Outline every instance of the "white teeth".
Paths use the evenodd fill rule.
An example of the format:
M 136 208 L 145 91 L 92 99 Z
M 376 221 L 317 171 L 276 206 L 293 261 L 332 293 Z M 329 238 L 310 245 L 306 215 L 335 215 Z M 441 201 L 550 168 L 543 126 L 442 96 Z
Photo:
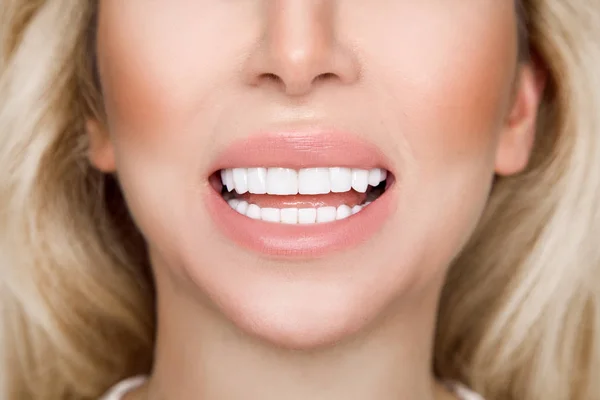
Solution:
M 286 168 L 268 168 L 266 184 L 267 193 L 271 195 L 294 195 L 298 193 L 298 173 L 294 170 Z
M 252 219 L 260 220 L 261 218 L 261 208 L 258 206 L 254 204 L 250 204 L 246 212 L 246 216 Z
M 317 212 L 317 208 L 307 208 L 305 209 L 299 209 L 298 216 L 299 225 L 300 224 L 312 224 L 316 223 Z
M 348 192 L 353 189 L 358 192 L 362 193 L 366 192 L 369 185 L 375 186 L 387 179 L 387 170 L 376 168 L 371 170 L 336 167 L 330 168 L 308 168 L 298 171 L 287 168 L 237 168 L 220 170 L 221 180 L 228 192 L 234 190 L 241 195 L 247 192 L 254 194 L 285 195 L 313 195 Z
M 255 194 L 267 194 L 267 168 L 248 168 L 248 192 Z
M 318 223 L 322 223 L 334 221 L 336 220 L 336 215 L 337 211 L 336 207 L 322 207 L 317 209 L 317 221 Z
M 329 176 L 331 184 L 331 191 L 335 193 L 341 193 L 346 192 L 351 190 L 352 186 L 352 170 L 349 168 L 342 168 L 337 167 L 329 169 Z
M 286 209 L 282 209 L 280 214 L 281 216 L 281 222 L 287 224 L 297 224 L 298 222 L 298 211 L 300 211 L 296 208 L 288 208 Z
M 246 215 L 247 210 L 249 206 L 248 202 L 244 201 L 240 201 L 237 205 L 235 209 L 237 212 L 243 215 Z
M 364 194 L 370 185 L 377 186 L 387 178 L 387 171 L 380 169 L 353 169 L 341 167 L 321 168 L 306 168 L 299 171 L 287 168 L 258 168 L 242 168 L 224 169 L 220 171 L 221 181 L 228 191 L 235 191 L 240 194 L 249 192 L 253 194 L 286 195 L 315 195 L 346 192 L 353 190 Z M 347 205 L 321 207 L 315 208 L 262 208 L 255 204 L 250 204 L 246 201 L 234 198 L 227 201 L 231 208 L 237 212 L 252 219 L 276 223 L 291 224 L 306 224 L 325 223 L 345 219 L 359 212 L 369 205 L 369 202 L 351 207 Z
M 346 205 L 342 205 L 337 208 L 336 213 L 336 218 L 337 220 L 341 220 L 346 218 L 352 215 L 352 211 L 350 207 Z
M 328 168 L 307 168 L 299 171 L 299 194 L 307 195 L 328 194 L 331 189 L 329 170 Z
M 280 214 L 281 210 L 276 208 L 262 208 L 261 211 L 261 218 L 263 221 L 272 222 L 280 222 Z
M 376 168 L 369 171 L 368 181 L 369 185 L 374 186 L 376 186 L 385 179 L 381 179 L 384 171 L 380 169 Z
M 247 169 L 243 168 L 234 168 L 233 171 L 233 178 L 235 189 L 237 193 L 242 194 L 246 193 L 248 190 L 247 173 Z
M 221 170 L 221 176 L 222 184 L 226 187 L 228 192 L 230 192 L 235 189 L 234 188 L 233 171 L 232 169 L 223 169 L 225 170 Z
M 371 203 L 366 203 L 361 206 L 357 205 L 352 208 L 346 205 L 342 205 L 336 208 L 332 206 L 313 208 L 286 208 L 282 209 L 274 208 L 262 208 L 255 204 L 250 204 L 247 202 L 236 199 L 232 199 L 227 202 L 235 211 L 252 219 L 261 220 L 268 222 L 288 224 L 310 224 L 331 222 L 345 219 L 359 212 Z
M 234 209 L 236 209 L 237 205 L 239 204 L 240 200 L 234 199 L 232 199 L 228 201 L 228 204 Z
M 357 169 L 352 169 L 352 188 L 356 191 L 361 193 L 365 193 L 368 187 L 369 183 L 369 171 L 365 170 Z

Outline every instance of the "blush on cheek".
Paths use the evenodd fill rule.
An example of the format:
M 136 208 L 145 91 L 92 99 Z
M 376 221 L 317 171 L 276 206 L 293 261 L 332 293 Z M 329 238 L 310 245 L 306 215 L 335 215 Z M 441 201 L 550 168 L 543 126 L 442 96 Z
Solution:
M 214 39 L 216 32 L 221 32 L 223 18 L 211 18 L 210 13 L 223 13 L 222 7 L 213 7 L 200 3 L 169 7 L 159 3 L 147 6 L 137 2 L 125 3 L 107 0 L 100 17 L 97 46 L 99 69 L 107 112 L 111 125 L 119 128 L 123 135 L 133 134 L 142 135 L 144 141 L 161 141 L 164 146 L 166 140 L 189 126 L 190 120 L 209 107 L 214 107 L 214 92 L 222 89 L 221 81 L 228 79 L 236 66 L 230 54 L 240 54 L 238 41 L 228 40 L 228 46 Z M 198 23 L 196 15 L 203 15 L 203 23 Z
M 404 28 L 393 28 L 402 37 L 408 37 L 409 33 L 420 39 L 411 41 L 405 40 L 394 43 L 393 47 L 373 44 L 377 36 L 369 37 L 369 58 L 378 58 L 381 68 L 372 71 L 373 79 L 380 79 L 387 84 L 385 88 L 400 116 L 402 132 L 416 156 L 445 163 L 467 160 L 469 156 L 491 151 L 508 109 L 517 60 L 516 40 L 510 7 L 493 10 L 499 15 L 493 15 L 482 6 L 474 13 L 461 6 L 454 10 L 448 10 L 449 15 L 432 13 L 429 9 L 443 6 L 424 7 L 430 11 L 426 14 L 415 12 L 415 19 L 421 18 L 420 24 L 414 21 Z M 381 109 L 390 108 L 390 99 L 380 105 Z
M 470 57 L 448 59 L 449 54 L 430 54 L 421 62 L 429 81 L 426 85 L 420 80 L 407 88 L 407 92 L 413 94 L 407 101 L 406 107 L 410 110 L 407 123 L 411 126 L 407 139 L 415 152 L 430 160 L 441 162 L 448 165 L 474 158 L 489 156 L 493 150 L 504 120 L 510 93 L 513 66 L 506 58 L 502 61 L 492 52 L 485 49 L 473 49 Z M 413 69 L 419 68 L 416 64 L 412 64 Z
M 101 78 L 107 115 L 112 126 L 116 128 L 125 135 L 130 134 L 143 135 L 145 140 L 151 139 L 153 134 L 161 136 L 182 128 L 180 124 L 190 112 L 191 93 L 189 84 L 186 89 L 179 79 L 173 79 L 160 70 L 158 66 L 151 67 L 144 58 L 144 54 L 136 54 L 134 49 L 128 52 L 117 46 L 110 46 L 104 51 L 106 55 L 101 63 Z M 110 61 L 115 59 L 122 60 L 118 62 Z

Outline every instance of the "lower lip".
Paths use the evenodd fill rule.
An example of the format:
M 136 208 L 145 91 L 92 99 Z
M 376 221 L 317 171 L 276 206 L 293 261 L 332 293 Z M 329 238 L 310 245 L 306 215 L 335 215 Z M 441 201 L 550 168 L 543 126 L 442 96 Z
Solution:
M 393 188 L 388 188 L 379 198 L 359 212 L 343 220 L 326 223 L 305 225 L 291 225 L 268 222 L 252 219 L 238 213 L 229 206 L 219 193 L 214 190 L 209 190 L 206 203 L 210 214 L 218 228 L 223 234 L 236 243 L 247 249 L 264 255 L 289 258 L 314 258 L 356 247 L 372 238 L 382 227 L 392 212 L 393 196 Z

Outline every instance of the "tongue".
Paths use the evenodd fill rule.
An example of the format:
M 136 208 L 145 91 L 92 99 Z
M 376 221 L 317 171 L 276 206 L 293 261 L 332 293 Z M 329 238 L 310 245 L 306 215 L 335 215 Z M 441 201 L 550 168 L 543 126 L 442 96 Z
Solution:
M 260 195 L 247 193 L 242 195 L 236 195 L 236 198 L 242 199 L 251 204 L 255 204 L 262 208 L 314 208 L 330 206 L 337 207 L 341 205 L 346 205 L 351 207 L 364 203 L 366 199 L 366 193 L 361 193 L 351 190 L 352 191 L 341 193 L 331 193 L 323 195 L 292 195 L 288 196 L 270 195 Z

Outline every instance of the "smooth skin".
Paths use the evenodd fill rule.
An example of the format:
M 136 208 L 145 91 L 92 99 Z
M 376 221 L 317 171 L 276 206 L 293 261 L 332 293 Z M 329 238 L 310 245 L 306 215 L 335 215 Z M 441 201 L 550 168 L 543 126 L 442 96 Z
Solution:
M 117 174 L 132 214 L 148 243 L 158 294 L 158 333 L 154 371 L 148 384 L 130 398 L 137 399 L 266 400 L 436 399 L 453 398 L 436 380 L 430 367 L 438 298 L 450 263 L 471 235 L 486 204 L 494 175 L 519 174 L 527 165 L 534 140 L 537 111 L 544 85 L 544 75 L 534 63 L 518 63 L 517 23 L 513 1 L 483 0 L 252 0 L 102 0 L 100 4 L 97 52 L 107 123 L 89 120 L 90 162 L 101 171 Z M 205 206 L 210 167 L 220 151 L 238 139 L 248 138 L 257 132 L 313 127 L 324 126 L 350 132 L 379 146 L 393 164 L 395 205 L 384 227 L 369 241 L 348 251 L 310 260 L 277 259 L 245 250 L 220 234 Z

